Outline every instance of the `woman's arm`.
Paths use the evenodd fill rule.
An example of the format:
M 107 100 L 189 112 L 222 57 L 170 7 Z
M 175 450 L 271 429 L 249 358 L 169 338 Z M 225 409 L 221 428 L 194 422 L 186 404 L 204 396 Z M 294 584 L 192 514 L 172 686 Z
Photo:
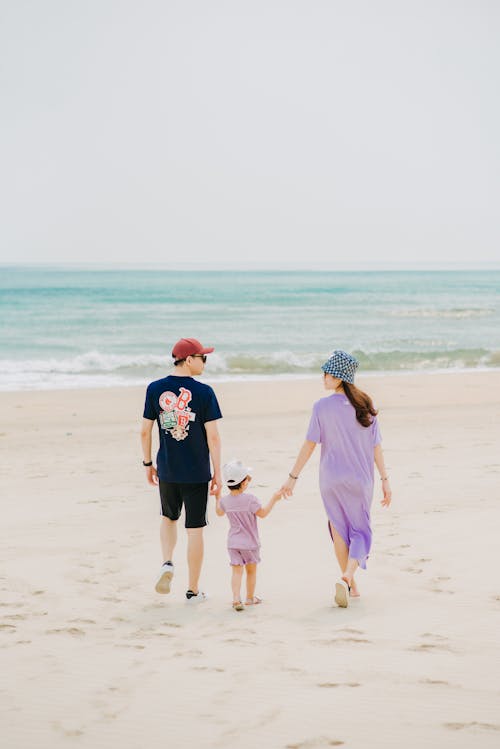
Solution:
M 315 448 L 317 443 L 309 440 L 305 440 L 300 450 L 296 460 L 290 472 L 289 477 L 281 487 L 281 491 L 288 497 L 292 495 L 295 487 L 295 484 L 302 470 L 311 456 Z
M 389 506 L 392 498 L 392 494 L 388 478 L 381 444 L 380 443 L 374 447 L 374 460 L 382 481 L 382 488 L 384 497 L 381 502 L 382 506 Z

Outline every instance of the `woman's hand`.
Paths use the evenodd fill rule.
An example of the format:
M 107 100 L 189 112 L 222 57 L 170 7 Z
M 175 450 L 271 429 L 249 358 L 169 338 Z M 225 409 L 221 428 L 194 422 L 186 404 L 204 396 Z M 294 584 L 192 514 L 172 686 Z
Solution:
M 384 497 L 381 502 L 382 507 L 388 507 L 391 503 L 392 497 L 392 493 L 388 478 L 382 479 L 382 488 Z
M 280 492 L 286 497 L 291 497 L 295 488 L 296 480 L 289 477 L 281 487 Z

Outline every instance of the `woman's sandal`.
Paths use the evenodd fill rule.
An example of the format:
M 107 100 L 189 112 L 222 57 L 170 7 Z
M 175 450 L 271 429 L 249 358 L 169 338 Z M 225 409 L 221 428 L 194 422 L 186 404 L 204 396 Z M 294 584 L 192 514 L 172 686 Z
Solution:
M 263 600 L 256 596 L 255 595 L 252 599 L 248 599 L 245 601 L 245 605 L 254 605 L 261 604 Z
M 335 602 L 339 607 L 346 608 L 348 607 L 350 590 L 350 585 L 343 579 L 341 579 L 335 583 Z
M 244 609 L 244 607 L 241 601 L 235 601 L 237 602 L 233 602 L 232 607 L 235 611 L 243 611 Z

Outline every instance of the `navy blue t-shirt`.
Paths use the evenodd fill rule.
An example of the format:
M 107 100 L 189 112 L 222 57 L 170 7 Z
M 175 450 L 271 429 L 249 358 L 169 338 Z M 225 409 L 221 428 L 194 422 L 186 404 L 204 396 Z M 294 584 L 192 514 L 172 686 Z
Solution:
M 151 383 L 147 388 L 144 411 L 144 418 L 158 421 L 160 444 L 157 456 L 157 472 L 160 480 L 177 483 L 200 483 L 210 481 L 211 476 L 209 451 L 204 423 L 222 418 L 217 398 L 211 387 L 188 376 L 177 376 L 171 375 Z

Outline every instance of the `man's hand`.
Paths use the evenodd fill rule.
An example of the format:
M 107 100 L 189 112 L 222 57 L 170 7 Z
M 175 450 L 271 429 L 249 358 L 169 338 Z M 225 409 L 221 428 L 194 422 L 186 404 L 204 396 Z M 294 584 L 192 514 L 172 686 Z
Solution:
M 156 486 L 160 483 L 159 482 L 157 471 L 155 467 L 153 466 L 147 466 L 149 467 L 145 467 L 146 475 L 147 480 L 149 484 Z
M 222 480 L 220 475 L 214 474 L 210 484 L 210 495 L 220 496 L 221 491 L 222 487 Z

